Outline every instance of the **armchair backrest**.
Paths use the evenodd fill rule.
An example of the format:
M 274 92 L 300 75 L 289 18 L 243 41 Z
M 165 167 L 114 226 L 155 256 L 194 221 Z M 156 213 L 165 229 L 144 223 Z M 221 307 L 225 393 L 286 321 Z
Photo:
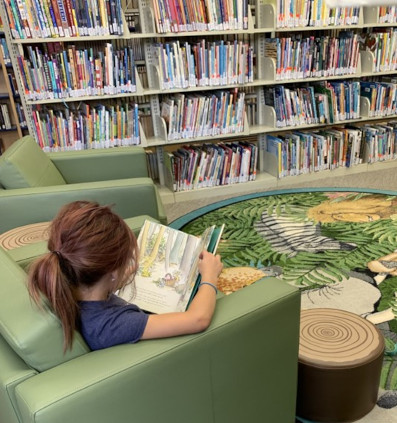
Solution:
M 68 184 L 132 178 L 148 177 L 148 172 L 146 154 L 144 149 L 139 146 L 129 147 L 118 147 L 102 149 L 93 149 L 47 153 L 48 157 L 62 175 L 65 180 Z
M 63 349 L 63 335 L 60 323 L 57 317 L 47 309 L 41 310 L 33 303 L 29 296 L 26 285 L 27 275 L 12 259 L 4 250 L 0 248 L 0 333 L 14 351 L 31 367 L 41 372 L 74 358 L 89 352 L 89 348 L 85 343 L 80 334 L 76 333 L 73 347 L 64 354 Z
M 43 150 L 38 145 L 30 134 L 14 142 L 0 157 L 0 185 L 6 189 L 12 189 L 61 185 L 66 183 L 61 174 Z

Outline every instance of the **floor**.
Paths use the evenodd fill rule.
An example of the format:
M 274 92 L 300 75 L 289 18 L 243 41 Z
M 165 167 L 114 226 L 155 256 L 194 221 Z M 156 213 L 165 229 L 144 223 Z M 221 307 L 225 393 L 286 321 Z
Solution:
M 299 183 L 299 176 L 295 177 L 290 177 L 292 184 L 285 186 L 286 189 L 295 188 L 318 187 L 333 187 L 356 188 L 367 188 L 383 190 L 397 190 L 397 160 L 395 167 L 382 170 L 363 173 L 355 173 L 349 176 L 329 177 L 321 178 L 321 173 L 318 174 L 319 178 L 310 182 L 303 183 Z M 168 221 L 171 222 L 179 217 L 184 215 L 189 212 L 212 203 L 232 197 L 233 196 L 220 196 L 217 198 L 213 198 L 174 203 L 165 205 Z M 247 188 L 246 195 L 255 192 L 259 192 L 262 190 L 250 190 L 247 182 Z
M 384 190 L 397 190 L 397 160 L 395 167 L 382 170 L 363 173 L 356 173 L 348 176 L 338 177 L 331 177 L 321 178 L 320 172 L 318 179 L 302 184 L 299 183 L 299 177 L 291 177 L 291 184 L 285 188 L 327 187 L 342 188 L 366 188 Z M 214 198 L 184 202 L 180 202 L 176 204 L 165 204 L 168 221 L 171 222 L 179 217 L 206 205 L 229 198 L 234 196 L 220 196 L 214 199 Z M 377 406 L 366 416 L 356 422 L 358 423 L 397 423 L 397 411 L 383 409 Z M 246 195 L 255 192 L 260 192 L 260 190 L 253 191 L 249 189 L 248 183 Z

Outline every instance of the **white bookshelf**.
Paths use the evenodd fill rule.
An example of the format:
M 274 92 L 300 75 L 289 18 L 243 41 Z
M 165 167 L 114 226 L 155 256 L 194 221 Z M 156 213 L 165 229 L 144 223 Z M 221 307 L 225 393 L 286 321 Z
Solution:
M 374 58 L 371 52 L 362 51 L 356 69 L 343 75 L 337 75 L 299 79 L 277 79 L 275 61 L 263 55 L 265 39 L 277 33 L 281 37 L 291 33 L 303 33 L 321 31 L 350 30 L 374 27 L 397 27 L 397 22 L 387 23 L 378 23 L 378 7 L 361 8 L 358 22 L 348 25 L 335 25 L 297 26 L 277 28 L 275 5 L 269 0 L 256 0 L 254 5 L 248 9 L 248 28 L 244 30 L 220 30 L 171 33 L 157 33 L 151 0 L 138 0 L 138 8 L 132 8 L 129 4 L 127 12 L 140 16 L 141 32 L 129 32 L 127 21 L 123 18 L 123 35 L 89 36 L 53 38 L 13 39 L 10 30 L 5 27 L 5 35 L 10 49 L 12 64 L 19 77 L 19 91 L 23 93 L 22 77 L 19 73 L 16 57 L 23 49 L 23 45 L 33 45 L 60 42 L 79 44 L 92 42 L 105 43 L 111 40 L 140 40 L 144 43 L 145 63 L 147 69 L 148 87 L 144 87 L 136 71 L 136 92 L 112 95 L 69 97 L 58 99 L 28 100 L 25 95 L 20 96 L 27 118 L 29 132 L 34 136 L 36 132 L 32 117 L 33 107 L 39 105 L 66 105 L 75 102 L 104 102 L 114 99 L 127 99 L 131 97 L 149 97 L 154 136 L 147 136 L 140 125 L 141 143 L 142 147 L 157 149 L 160 167 L 164 171 L 161 161 L 161 155 L 166 148 L 168 152 L 182 144 L 205 142 L 231 141 L 249 137 L 253 138 L 266 134 L 281 133 L 292 130 L 325 128 L 331 124 L 318 124 L 276 128 L 275 109 L 265 105 L 261 93 L 263 87 L 279 84 L 289 84 L 358 79 L 365 76 L 397 75 L 397 70 L 386 70 L 375 73 L 373 67 Z M 243 35 L 255 37 L 256 63 L 256 76 L 253 82 L 242 84 L 233 84 L 214 86 L 200 86 L 168 90 L 160 89 L 159 73 L 158 66 L 151 51 L 152 43 L 160 40 L 164 42 L 172 38 L 187 39 L 209 36 L 224 37 L 235 35 Z M 250 126 L 245 115 L 243 132 L 174 140 L 169 140 L 166 123 L 160 115 L 161 100 L 163 96 L 181 93 L 209 93 L 215 89 L 249 88 L 255 91 L 258 100 L 258 124 Z M 372 164 L 362 164 L 346 169 L 339 168 L 332 171 L 323 171 L 278 179 L 268 173 L 263 163 L 259 163 L 259 170 L 255 181 L 200 189 L 183 192 L 173 192 L 160 184 L 160 193 L 164 202 L 168 203 L 235 194 L 240 195 L 248 191 L 281 187 L 289 184 L 309 181 L 329 175 L 340 176 L 346 174 L 366 172 L 395 166 L 395 161 Z M 368 101 L 363 99 L 360 118 L 336 122 L 335 126 L 392 119 L 396 119 L 397 115 L 368 117 Z M 0 12 L 3 22 L 7 22 L 4 1 L 0 0 Z M 159 181 L 164 184 L 164 174 Z

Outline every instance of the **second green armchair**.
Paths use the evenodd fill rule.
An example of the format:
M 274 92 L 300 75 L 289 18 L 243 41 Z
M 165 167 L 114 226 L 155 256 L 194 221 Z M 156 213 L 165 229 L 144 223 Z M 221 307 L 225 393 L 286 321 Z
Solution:
M 15 142 L 0 158 L 0 199 L 0 233 L 24 225 L 51 220 L 62 205 L 75 200 L 85 200 L 96 201 L 102 204 L 114 204 L 114 210 L 124 218 L 147 215 L 166 224 L 166 215 L 155 185 L 148 176 L 145 152 L 142 147 L 130 147 L 50 153 L 44 153 L 30 135 Z

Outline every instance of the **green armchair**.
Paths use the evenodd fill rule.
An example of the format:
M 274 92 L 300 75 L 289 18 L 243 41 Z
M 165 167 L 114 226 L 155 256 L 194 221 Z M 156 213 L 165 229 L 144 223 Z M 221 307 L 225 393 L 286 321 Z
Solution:
M 17 141 L 0 156 L 0 233 L 28 224 L 49 221 L 54 217 L 61 206 L 69 202 L 82 199 L 96 201 L 102 204 L 114 204 L 114 210 L 124 218 L 129 218 L 147 215 L 166 224 L 166 216 L 155 185 L 148 176 L 145 150 L 140 147 L 128 147 L 105 149 L 44 153 L 31 136 L 26 136 Z
M 62 333 L 58 319 L 48 311 L 40 311 L 30 301 L 25 284 L 26 275 L 23 269 L 14 262 L 8 254 L 0 249 L 0 422 L 5 423 L 124 423 L 128 422 L 151 423 L 221 423 L 266 422 L 289 423 L 294 421 L 297 378 L 300 296 L 296 289 L 274 278 L 266 278 L 229 296 L 219 296 L 216 311 L 209 329 L 200 334 L 145 341 L 91 352 L 78 333 L 72 349 L 63 355 Z

